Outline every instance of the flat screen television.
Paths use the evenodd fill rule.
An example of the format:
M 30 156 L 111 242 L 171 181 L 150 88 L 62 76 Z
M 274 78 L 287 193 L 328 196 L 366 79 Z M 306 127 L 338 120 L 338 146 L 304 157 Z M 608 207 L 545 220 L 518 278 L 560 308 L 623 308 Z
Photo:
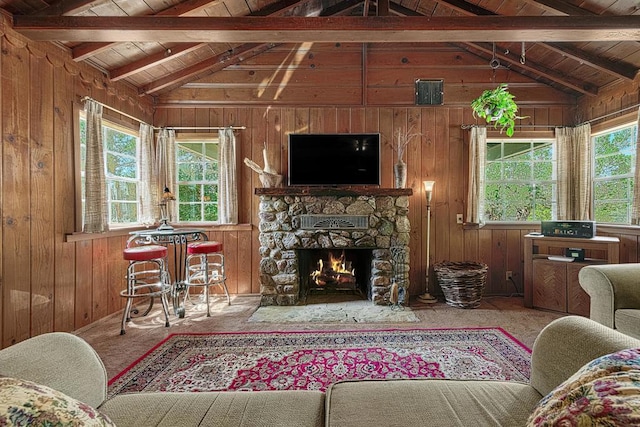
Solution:
M 362 133 L 360 134 L 290 134 L 288 144 L 288 184 L 292 186 L 380 186 L 380 133 Z

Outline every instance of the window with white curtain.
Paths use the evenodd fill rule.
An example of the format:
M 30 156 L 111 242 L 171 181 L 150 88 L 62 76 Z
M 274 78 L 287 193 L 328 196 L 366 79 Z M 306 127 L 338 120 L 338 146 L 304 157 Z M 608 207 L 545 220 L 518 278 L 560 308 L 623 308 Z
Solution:
M 556 157 L 553 139 L 529 139 L 525 140 L 511 139 L 487 139 L 485 170 L 484 215 L 485 221 L 530 221 L 551 220 L 556 217 Z
M 178 134 L 176 138 L 176 172 L 177 180 L 176 201 L 178 209 L 179 222 L 214 222 L 218 220 L 219 147 L 217 136 L 206 134 L 199 135 L 195 134 L 182 136 Z
M 138 185 L 140 172 L 139 163 L 139 138 L 136 132 L 103 119 L 103 133 L 105 176 L 107 189 L 109 225 L 134 225 L 138 223 Z M 81 179 L 82 209 L 84 214 L 85 175 L 86 151 L 86 120 L 84 112 L 80 112 L 80 173 Z
M 636 159 L 636 145 L 638 128 L 636 124 L 628 124 L 591 135 L 594 148 L 594 217 L 597 222 L 624 224 L 631 224 L 631 209 L 633 197 L 634 178 Z

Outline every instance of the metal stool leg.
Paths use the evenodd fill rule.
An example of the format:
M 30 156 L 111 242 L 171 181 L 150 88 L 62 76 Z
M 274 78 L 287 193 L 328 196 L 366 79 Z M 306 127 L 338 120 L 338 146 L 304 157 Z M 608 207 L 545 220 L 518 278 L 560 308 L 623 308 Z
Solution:
M 121 328 L 120 335 L 124 335 L 126 333 L 125 330 L 126 323 L 130 320 L 130 312 L 132 304 L 132 298 L 127 297 L 121 323 Z M 131 273 L 133 266 L 131 262 L 127 270 L 127 294 L 132 294 L 133 290 L 133 284 L 134 282 L 131 277 Z
M 166 261 L 163 259 L 159 260 L 160 274 L 160 279 L 161 293 L 160 297 L 165 317 L 165 327 L 170 327 L 169 318 L 169 312 L 167 294 L 168 292 L 164 289 L 171 289 L 171 282 L 167 268 Z
M 204 262 L 204 281 L 205 285 L 204 289 L 205 295 L 205 301 L 207 308 L 207 317 L 211 316 L 210 312 L 209 297 L 209 262 L 208 257 L 209 256 L 205 255 L 203 256 Z
M 167 295 L 171 290 L 171 286 L 169 274 L 166 268 L 166 262 L 164 258 L 156 258 L 152 259 L 131 261 L 127 270 L 127 286 L 126 290 L 120 292 L 121 297 L 127 298 L 122 318 L 120 335 L 124 335 L 126 325 L 131 319 L 132 306 L 134 298 L 149 298 L 151 302 L 148 309 L 141 315 L 146 316 L 151 308 L 153 301 L 156 297 L 160 297 L 165 318 L 165 327 L 169 327 L 169 312 Z M 147 292 L 140 293 L 139 289 L 146 289 Z M 136 309 L 133 313 L 137 313 Z
M 220 259 L 220 263 L 222 272 L 222 276 L 223 276 L 221 284 L 225 293 L 227 300 L 227 304 L 231 306 L 230 297 L 226 283 L 226 279 L 225 264 L 224 255 L 222 254 L 218 254 L 218 255 Z

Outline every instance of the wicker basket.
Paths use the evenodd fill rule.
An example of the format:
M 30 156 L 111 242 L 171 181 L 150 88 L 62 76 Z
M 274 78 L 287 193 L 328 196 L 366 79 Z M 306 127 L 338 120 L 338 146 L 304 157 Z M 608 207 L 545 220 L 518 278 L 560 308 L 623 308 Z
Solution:
M 482 263 L 468 262 L 445 262 L 434 265 L 434 269 L 438 283 L 439 283 L 444 294 L 447 304 L 455 307 L 466 308 L 475 308 L 479 306 L 484 286 L 486 282 L 486 277 L 488 266 Z

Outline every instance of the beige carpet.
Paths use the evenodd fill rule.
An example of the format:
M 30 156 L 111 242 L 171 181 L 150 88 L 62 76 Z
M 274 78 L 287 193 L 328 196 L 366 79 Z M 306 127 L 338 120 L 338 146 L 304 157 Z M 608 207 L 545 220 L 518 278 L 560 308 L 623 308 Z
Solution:
M 320 302 L 310 303 L 305 305 L 293 306 L 268 306 L 260 307 L 248 318 L 248 322 L 289 323 L 304 323 L 308 322 L 317 323 L 396 323 L 419 322 L 418 316 L 408 307 L 402 307 L 374 305 L 371 301 L 363 300 L 353 300 L 327 303 Z

